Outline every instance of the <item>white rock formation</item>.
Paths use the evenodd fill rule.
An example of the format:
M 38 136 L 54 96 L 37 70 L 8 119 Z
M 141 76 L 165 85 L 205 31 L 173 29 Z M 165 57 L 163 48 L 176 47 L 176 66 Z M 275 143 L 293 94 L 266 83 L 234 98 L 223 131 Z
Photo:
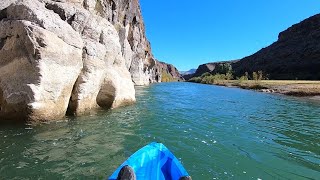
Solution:
M 163 65 L 154 59 L 151 51 L 151 47 L 145 35 L 145 31 L 138 0 L 8 0 L 1 0 L 0 7 L 0 120 L 19 119 L 17 120 L 46 121 L 62 118 L 67 112 L 76 115 L 80 115 L 96 108 L 115 108 L 135 102 L 135 94 L 134 85 L 147 85 L 154 82 L 161 82 L 161 72 L 172 72 L 166 70 L 169 66 Z
M 115 108 L 135 102 L 135 93 L 133 83 L 124 58 L 122 54 L 118 33 L 112 24 L 100 16 L 81 7 L 83 3 L 81 0 L 67 0 L 60 2 L 51 1 L 21 0 L 8 6 L 12 1 L 6 1 L 1 7 L 0 18 L 0 119 L 28 119 L 32 121 L 39 121 L 52 120 L 63 117 L 66 113 L 68 106 L 70 113 L 81 114 L 97 107 Z

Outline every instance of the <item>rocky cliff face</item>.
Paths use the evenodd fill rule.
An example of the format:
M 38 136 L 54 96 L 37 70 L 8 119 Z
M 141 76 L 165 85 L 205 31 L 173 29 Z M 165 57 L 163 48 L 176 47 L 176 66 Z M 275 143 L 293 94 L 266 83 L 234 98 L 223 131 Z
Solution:
M 130 72 L 132 77 L 133 82 L 137 85 L 147 85 L 150 83 L 157 82 L 152 78 L 154 75 L 156 61 L 153 56 L 151 50 L 151 46 L 145 35 L 145 29 L 138 0 L 119 0 L 115 1 L 111 0 L 106 1 L 99 1 L 97 2 L 102 9 L 101 11 L 102 16 L 106 18 L 113 23 L 119 34 L 122 52 L 126 61 L 126 66 Z
M 165 82 L 182 81 L 184 81 L 184 79 L 177 69 L 176 67 L 175 67 L 171 64 L 163 63 L 165 62 L 156 61 L 155 69 L 154 74 L 155 76 L 152 78 L 156 80 L 154 81 Z
M 216 62 L 208 63 L 200 65 L 199 66 L 195 72 L 194 74 L 188 74 L 183 76 L 184 79 L 187 80 L 188 80 L 194 77 L 198 77 L 205 73 L 215 74 L 219 73 L 221 74 L 225 74 L 228 72 L 232 71 L 232 67 L 234 63 L 238 62 L 238 60 L 231 60 L 233 61 L 228 61 Z
M 120 0 L 116 1 L 110 0 L 4 0 L 0 5 L 0 119 L 28 119 L 34 121 L 51 120 L 63 117 L 67 111 L 71 114 L 82 114 L 94 108 L 100 107 L 105 108 L 114 108 L 135 102 L 135 94 L 134 85 L 144 85 L 154 82 L 161 82 L 155 78 L 158 74 L 156 66 L 157 62 L 152 55 L 150 45 L 146 38 L 138 0 Z
M 244 58 L 240 60 L 229 63 L 234 73 L 235 77 L 242 77 L 247 71 L 250 75 L 253 72 L 263 71 L 263 74 L 270 79 L 296 80 L 294 79 L 305 80 L 320 80 L 320 46 L 319 42 L 320 38 L 320 13 L 294 25 L 281 33 L 280 33 L 276 42 L 265 48 L 264 48 L 252 55 Z M 209 63 L 200 65 L 195 74 L 190 75 L 186 75 L 183 77 L 187 80 L 193 77 L 201 76 L 203 73 L 208 72 L 213 74 L 216 73 L 216 66 L 225 62 L 219 62 L 217 63 Z
M 279 34 L 278 41 L 267 47 L 262 49 L 256 53 L 243 59 L 237 63 L 234 64 L 234 68 L 236 75 L 240 76 L 246 72 L 253 73 L 251 72 L 261 70 L 268 75 L 270 79 L 299 79 L 303 80 L 307 79 L 309 80 L 320 79 L 320 46 L 319 42 L 320 38 L 320 13 L 307 19 L 289 28 L 285 31 Z

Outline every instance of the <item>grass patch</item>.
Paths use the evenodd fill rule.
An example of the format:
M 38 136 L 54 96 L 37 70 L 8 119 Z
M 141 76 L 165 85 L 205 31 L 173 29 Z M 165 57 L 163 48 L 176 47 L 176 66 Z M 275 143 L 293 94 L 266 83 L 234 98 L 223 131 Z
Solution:
M 199 77 L 195 77 L 189 80 L 189 82 L 201 83 L 206 84 L 211 84 L 223 86 L 229 86 L 227 87 L 233 86 L 245 89 L 249 89 L 261 91 L 266 92 L 273 92 L 287 95 L 296 96 L 320 96 L 320 81 L 312 81 L 290 80 L 263 80 L 263 74 L 260 70 L 258 73 L 253 73 L 252 78 L 247 73 L 243 76 L 234 80 L 232 79 L 233 77 L 231 73 L 223 74 L 215 74 L 213 75 L 209 73 L 205 73 Z

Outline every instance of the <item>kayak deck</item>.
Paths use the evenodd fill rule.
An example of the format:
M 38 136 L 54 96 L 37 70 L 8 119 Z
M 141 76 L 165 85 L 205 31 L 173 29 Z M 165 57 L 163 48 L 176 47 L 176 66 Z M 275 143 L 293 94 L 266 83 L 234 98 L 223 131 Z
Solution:
M 170 152 L 168 148 L 161 143 L 157 143 L 153 142 L 139 150 L 127 159 L 110 177 L 109 180 L 116 180 L 119 173 L 122 167 L 127 165 L 131 167 L 134 171 L 136 175 L 137 180 L 149 179 L 158 180 L 178 180 L 184 176 L 189 176 L 187 172 L 177 158 Z

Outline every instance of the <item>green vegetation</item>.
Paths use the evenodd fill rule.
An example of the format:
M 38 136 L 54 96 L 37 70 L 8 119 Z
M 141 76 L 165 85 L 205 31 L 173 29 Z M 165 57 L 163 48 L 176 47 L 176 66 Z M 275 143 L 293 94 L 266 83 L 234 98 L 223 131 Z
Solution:
M 252 73 L 252 78 L 254 81 L 258 81 L 258 74 L 255 72 Z
M 199 77 L 195 77 L 189 80 L 191 82 L 207 84 L 212 84 L 224 86 L 239 87 L 245 89 L 250 89 L 257 90 L 265 92 L 274 92 L 288 95 L 299 96 L 311 96 L 320 95 L 320 81 L 304 81 L 282 80 L 264 80 L 268 78 L 266 78 L 262 71 L 254 72 L 252 73 L 251 78 L 247 72 L 242 76 L 234 79 L 233 74 L 229 71 L 224 74 L 218 74 L 220 73 L 215 74 L 205 73 Z
M 232 65 L 229 63 L 225 63 L 223 64 L 219 64 L 216 68 L 216 72 L 220 74 L 224 74 L 231 73 L 232 71 Z
M 257 71 L 259 72 L 253 72 L 252 75 L 252 79 L 255 81 L 260 81 L 264 79 L 264 76 L 262 71 Z
M 236 79 L 241 83 L 245 81 L 248 81 L 249 80 L 249 76 L 247 71 L 245 74 L 246 75 L 244 75 L 239 78 Z
M 215 84 L 231 80 L 234 80 L 234 76 L 232 73 L 231 68 L 227 67 L 229 66 L 224 66 L 227 64 L 221 64 L 219 72 L 227 72 L 225 73 L 219 73 L 211 74 L 208 72 L 207 72 L 203 74 L 199 77 L 194 77 L 189 80 L 191 82 L 201 83 L 208 84 Z M 253 72 L 251 77 L 249 77 L 249 73 L 247 71 L 243 76 L 235 78 L 241 83 L 250 80 L 250 79 L 256 81 L 254 82 L 259 83 L 260 81 L 265 79 L 262 71 L 257 71 L 259 72 Z
M 173 76 L 165 71 L 162 72 L 161 82 L 171 82 L 176 80 L 172 77 Z
M 203 74 L 199 77 L 195 77 L 190 79 L 189 81 L 192 82 L 207 84 L 215 84 L 229 80 L 233 79 L 233 77 L 232 73 L 229 72 L 225 74 L 218 74 L 212 75 L 209 73 L 205 73 Z
M 234 79 L 234 77 L 232 71 L 232 67 L 230 63 L 225 63 L 221 64 L 218 64 L 212 74 L 208 72 L 207 72 L 203 74 L 199 77 L 194 77 L 189 80 L 191 82 L 201 83 L 206 84 L 218 84 L 223 83 L 230 80 Z

